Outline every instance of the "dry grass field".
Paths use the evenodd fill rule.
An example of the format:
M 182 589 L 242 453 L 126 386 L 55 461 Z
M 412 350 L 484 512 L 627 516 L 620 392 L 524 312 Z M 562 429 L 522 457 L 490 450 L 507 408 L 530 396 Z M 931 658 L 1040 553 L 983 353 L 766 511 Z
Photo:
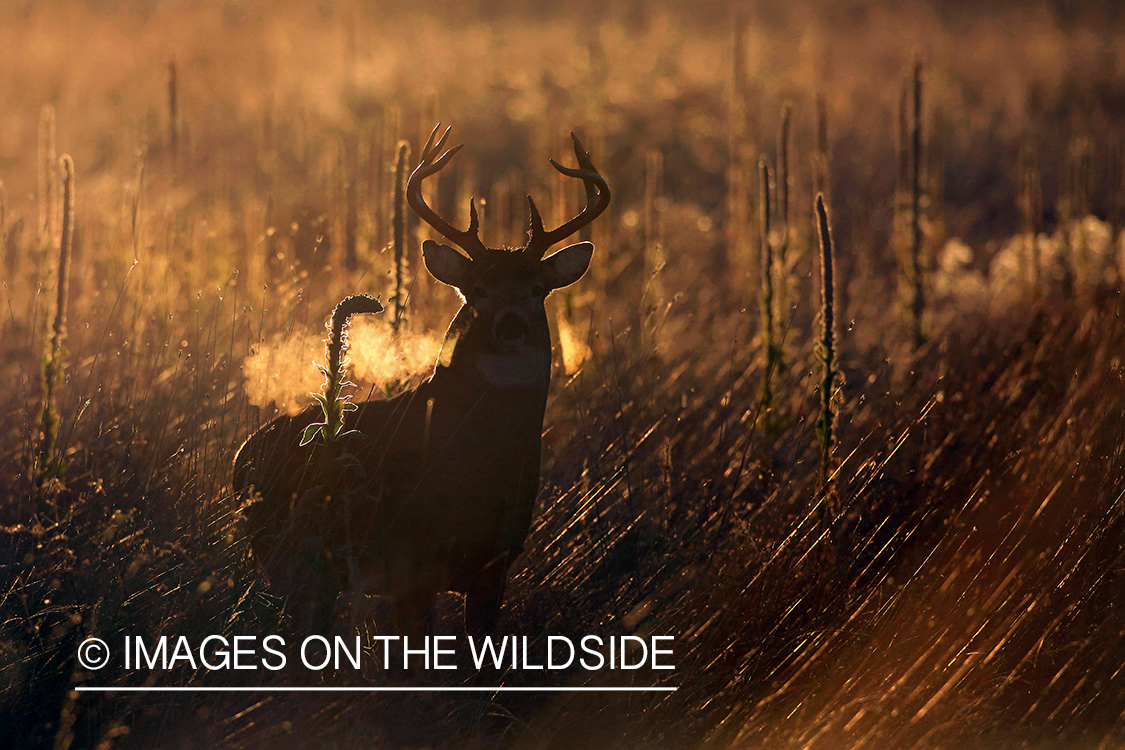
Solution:
M 692 10 L 668 0 L 457 2 L 165 0 L 23 0 L 0 4 L 0 398 L 0 745 L 18 748 L 1125 748 L 1125 172 L 1125 15 L 1110 2 L 704 2 Z M 411 167 L 437 121 L 466 147 L 433 183 L 430 202 L 460 227 L 475 195 L 487 244 L 521 244 L 530 192 L 552 226 L 581 209 L 581 187 L 552 170 L 548 157 L 573 165 L 568 132 L 577 132 L 614 192 L 611 205 L 586 233 L 597 249 L 586 277 L 547 299 L 555 350 L 538 506 L 526 551 L 511 569 L 499 630 L 544 649 L 547 636 L 674 636 L 672 670 L 257 671 L 81 667 L 75 653 L 85 638 L 265 636 L 299 642 L 292 610 L 256 570 L 231 480 L 234 451 L 258 426 L 306 406 L 322 383 L 324 320 L 347 294 L 405 295 L 405 320 L 393 335 L 390 312 L 354 322 L 350 353 L 354 400 L 397 393 L 426 377 L 460 299 L 424 271 L 419 248 L 431 231 L 409 214 L 401 268 L 392 249 L 396 149 L 407 141 Z M 675 692 L 78 692 L 79 687 L 677 687 Z M 814 200 L 823 191 L 835 243 L 835 293 L 825 306 Z M 835 376 L 825 388 L 823 320 L 835 316 Z M 759 161 L 768 166 L 769 201 L 760 189 Z

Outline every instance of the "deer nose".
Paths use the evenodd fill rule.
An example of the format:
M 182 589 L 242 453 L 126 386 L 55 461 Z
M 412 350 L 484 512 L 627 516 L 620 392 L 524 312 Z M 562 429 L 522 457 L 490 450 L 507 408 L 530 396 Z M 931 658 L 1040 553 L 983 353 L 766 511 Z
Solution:
M 527 337 L 530 332 L 528 321 L 524 316 L 514 312 L 506 312 L 497 319 L 494 325 L 494 335 L 497 341 L 506 343 L 517 342 Z

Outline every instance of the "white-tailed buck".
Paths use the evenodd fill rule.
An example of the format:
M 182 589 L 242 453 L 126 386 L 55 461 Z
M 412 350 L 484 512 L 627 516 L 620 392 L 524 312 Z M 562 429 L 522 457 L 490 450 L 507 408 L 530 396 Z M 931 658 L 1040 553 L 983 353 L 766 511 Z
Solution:
M 431 241 L 423 242 L 423 260 L 432 277 L 459 290 L 464 303 L 451 323 L 432 375 L 415 389 L 388 400 L 365 401 L 344 418 L 350 433 L 339 440 L 329 466 L 299 444 L 306 427 L 322 418 L 319 406 L 272 421 L 246 440 L 235 458 L 234 487 L 240 491 L 254 486 L 257 497 L 246 507 L 252 550 L 275 590 L 290 596 L 320 626 L 331 622 L 336 595 L 348 584 L 353 596 L 379 592 L 392 597 L 400 630 L 416 632 L 427 620 L 436 595 L 443 591 L 464 592 L 468 631 L 489 632 L 497 622 L 508 567 L 524 547 L 538 490 L 542 428 L 550 378 L 552 349 L 544 300 L 551 291 L 576 282 L 589 267 L 594 245 L 581 241 L 544 258 L 546 251 L 593 221 L 610 203 L 609 187 L 575 137 L 576 169 L 550 161 L 558 172 L 584 181 L 588 203 L 578 216 L 547 232 L 530 195 L 528 240 L 522 248 L 488 248 L 479 240 L 476 208 L 471 202 L 469 230 L 456 230 L 423 201 L 421 182 L 444 167 L 461 146 L 442 152 L 449 129 L 434 143 L 439 127 L 434 129 L 406 188 L 409 205 L 427 223 L 462 250 Z M 302 503 L 312 493 L 319 518 L 303 516 Z

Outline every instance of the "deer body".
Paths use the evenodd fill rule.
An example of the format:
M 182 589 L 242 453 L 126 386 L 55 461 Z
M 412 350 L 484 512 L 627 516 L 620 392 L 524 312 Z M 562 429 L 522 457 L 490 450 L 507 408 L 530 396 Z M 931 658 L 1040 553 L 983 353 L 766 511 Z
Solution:
M 392 399 L 366 401 L 345 417 L 346 433 L 329 459 L 298 447 L 305 428 L 322 417 L 318 407 L 272 421 L 249 438 L 236 455 L 234 485 L 239 492 L 253 486 L 261 497 L 247 507 L 253 554 L 279 593 L 305 597 L 312 605 L 314 622 L 328 622 L 335 596 L 348 582 L 355 596 L 382 592 L 392 597 L 400 630 L 418 630 L 439 591 L 453 590 L 466 594 L 466 626 L 473 632 L 489 632 L 497 622 L 508 567 L 524 547 L 538 491 L 543 421 L 551 372 L 551 340 L 543 301 L 550 291 L 577 281 L 588 267 L 593 247 L 585 241 L 543 258 L 546 247 L 595 217 L 609 201 L 608 188 L 575 140 L 580 169 L 555 168 L 586 181 L 588 205 L 584 213 L 553 232 L 545 232 L 532 202 L 528 245 L 517 250 L 485 248 L 478 238 L 475 208 L 468 232 L 458 232 L 434 214 L 421 199 L 419 182 L 442 167 L 457 149 L 436 158 L 445 140 L 430 138 L 407 191 L 413 209 L 469 255 L 429 240 L 423 245 L 425 265 L 433 277 L 458 289 L 465 302 L 451 324 L 433 373 L 416 388 Z M 333 517 L 330 524 L 303 521 L 302 500 L 327 485 L 337 494 L 323 505 Z M 302 527 L 319 529 L 318 534 L 302 534 Z M 311 589 L 329 594 L 307 596 Z

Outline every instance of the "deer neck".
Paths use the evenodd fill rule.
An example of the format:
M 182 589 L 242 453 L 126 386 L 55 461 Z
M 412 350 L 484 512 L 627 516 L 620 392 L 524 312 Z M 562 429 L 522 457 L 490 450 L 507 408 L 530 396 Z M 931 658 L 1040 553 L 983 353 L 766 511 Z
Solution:
M 475 325 L 477 319 L 467 304 L 461 308 L 448 329 L 431 381 L 436 399 L 447 398 L 471 399 L 490 413 L 507 413 L 521 421 L 534 421 L 541 430 L 551 372 L 551 348 L 546 316 L 537 322 L 527 344 L 511 350 L 501 350 L 490 343 L 489 332 Z

